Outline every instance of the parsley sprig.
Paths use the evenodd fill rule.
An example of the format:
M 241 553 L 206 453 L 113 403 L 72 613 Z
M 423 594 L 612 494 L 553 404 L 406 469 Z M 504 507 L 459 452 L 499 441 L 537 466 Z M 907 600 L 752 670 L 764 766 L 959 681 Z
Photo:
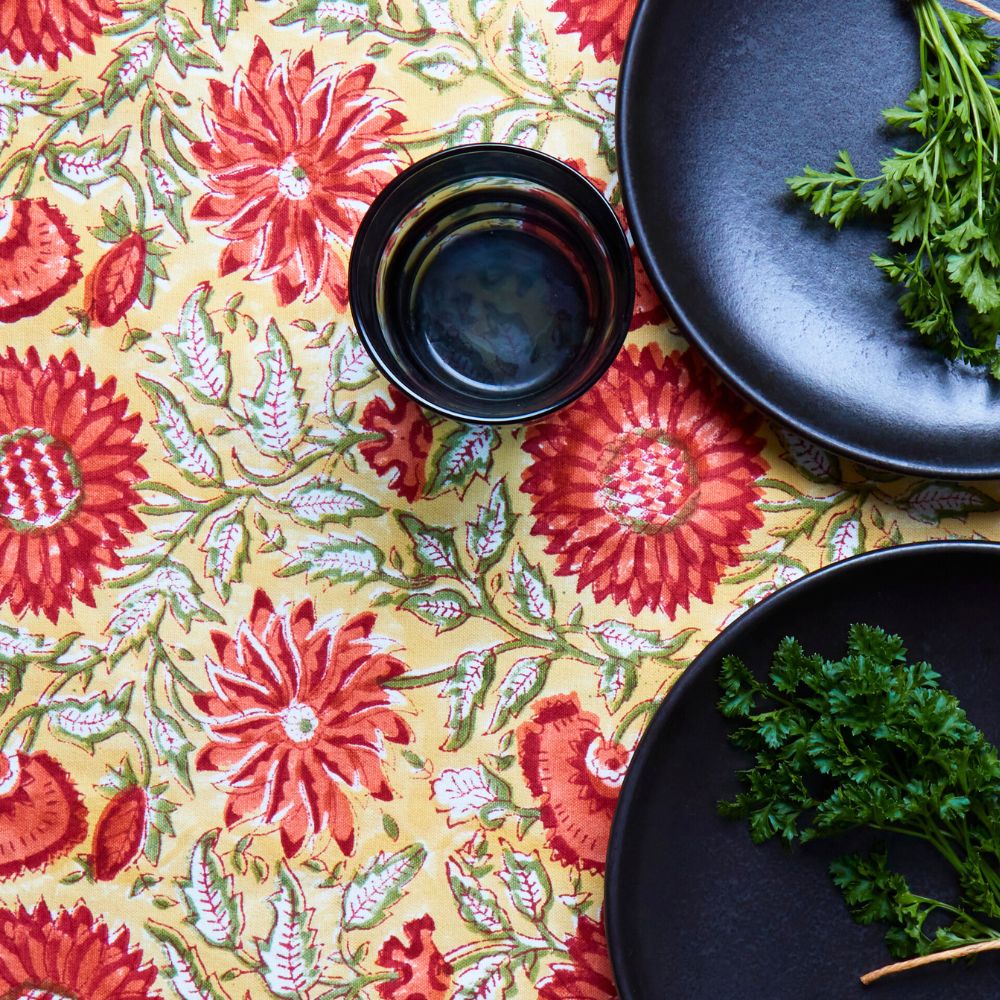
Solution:
M 909 662 L 901 639 L 872 626 L 856 625 L 850 630 L 847 655 L 836 662 L 806 653 L 798 641 L 788 637 L 778 646 L 767 680 L 758 680 L 738 658 L 728 655 L 722 664 L 720 711 L 741 724 L 731 735 L 732 743 L 754 756 L 754 765 L 739 775 L 744 789 L 732 800 L 719 804 L 722 815 L 747 820 L 753 841 L 760 843 L 775 838 L 799 844 L 861 828 L 918 838 L 932 846 L 955 870 L 959 891 L 957 903 L 920 895 L 892 865 L 886 847 L 840 857 L 829 869 L 856 922 L 884 925 L 886 945 L 895 958 L 927 957 L 868 974 L 865 981 L 911 966 L 1000 946 L 1000 760 L 997 750 L 969 720 L 955 697 L 938 685 L 939 676 L 927 662 Z
M 1000 172 L 1000 78 L 992 72 L 1000 41 L 985 30 L 987 19 L 944 8 L 938 0 L 910 0 L 919 31 L 920 82 L 903 106 L 883 111 L 888 126 L 916 134 L 916 149 L 897 148 L 881 164 L 881 172 L 872 177 L 859 177 L 849 153 L 842 149 L 831 171 L 820 171 L 807 165 L 802 174 L 786 181 L 794 193 L 839 229 L 851 219 L 864 214 L 886 218 L 890 225 L 888 237 L 897 250 L 889 256 L 874 254 L 871 259 L 901 291 L 899 306 L 911 326 L 944 355 L 984 367 L 1000 380 L 1000 205 L 997 198 Z

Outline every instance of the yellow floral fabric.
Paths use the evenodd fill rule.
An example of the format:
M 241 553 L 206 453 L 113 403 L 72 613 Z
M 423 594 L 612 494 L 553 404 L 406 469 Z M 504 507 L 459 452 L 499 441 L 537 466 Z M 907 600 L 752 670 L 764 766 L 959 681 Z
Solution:
M 377 191 L 409 162 L 453 144 L 490 140 L 538 148 L 570 162 L 620 205 L 613 143 L 615 78 L 632 6 L 609 0 L 20 0 L 0 13 L 0 627 L 0 995 L 95 995 L 103 976 L 115 976 L 117 996 L 372 998 L 614 995 L 600 924 L 605 853 L 616 794 L 643 726 L 693 656 L 743 610 L 805 573 L 863 551 L 922 539 L 996 535 L 997 486 L 918 481 L 858 468 L 763 420 L 725 389 L 675 331 L 642 275 L 630 343 L 600 386 L 568 411 L 527 429 L 466 428 L 421 411 L 377 375 L 350 325 L 345 270 L 352 232 Z M 79 963 L 31 952 L 27 944 L 57 937 L 92 948 Z

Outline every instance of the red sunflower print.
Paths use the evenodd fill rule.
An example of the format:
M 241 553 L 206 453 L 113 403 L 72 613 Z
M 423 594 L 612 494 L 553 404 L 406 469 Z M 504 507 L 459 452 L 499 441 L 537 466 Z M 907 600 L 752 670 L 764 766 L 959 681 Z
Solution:
M 435 923 L 431 916 L 425 915 L 403 924 L 402 932 L 406 942 L 395 936 L 386 940 L 379 951 L 376 959 L 378 966 L 397 972 L 397 978 L 379 983 L 375 988 L 383 1000 L 442 1000 L 449 995 L 449 985 L 453 968 L 444 958 L 432 940 Z
M 146 961 L 139 947 L 130 947 L 129 932 L 124 926 L 113 935 L 102 919 L 95 918 L 86 906 L 79 902 L 72 910 L 60 909 L 54 916 L 42 900 L 31 912 L 21 905 L 15 910 L 0 907 L 0 996 L 7 998 L 36 998 L 40 1000 L 57 1000 L 69 997 L 87 1000 L 157 1000 L 161 995 L 152 989 L 157 973 L 156 966 Z
M 597 716 L 582 711 L 576 694 L 543 699 L 536 703 L 531 721 L 522 724 L 518 731 L 518 751 L 520 764 L 530 791 L 540 802 L 541 821 L 547 832 L 546 842 L 556 858 L 566 864 L 600 874 L 604 869 L 612 818 L 630 756 L 623 746 L 604 737 Z
M 636 249 L 630 237 L 629 241 L 635 275 L 635 299 L 630 330 L 635 330 L 647 325 L 661 325 L 669 321 L 668 313 L 655 290 Z M 605 197 L 610 199 L 612 190 L 608 183 L 590 175 L 583 160 L 579 158 L 566 159 L 566 163 L 592 183 Z M 620 199 L 613 207 L 628 237 L 628 223 L 623 204 Z
M 191 145 L 192 156 L 208 173 L 208 193 L 194 207 L 193 216 L 211 223 L 210 231 L 229 242 L 220 259 L 221 275 L 244 270 L 246 279 L 272 278 L 279 303 L 285 305 L 302 296 L 307 303 L 323 292 L 340 307 L 347 305 L 346 264 L 348 248 L 363 214 L 377 193 L 406 161 L 389 143 L 405 118 L 390 105 L 394 97 L 370 90 L 375 65 L 367 64 L 351 69 L 335 66 L 317 74 L 311 50 L 275 61 L 265 43 L 258 38 L 247 68 L 237 73 L 231 88 L 217 80 L 211 82 L 211 106 L 206 116 L 210 139 Z
M 4 0 L 0 5 L 0 52 L 6 52 L 15 64 L 20 64 L 26 57 L 43 62 L 51 69 L 56 69 L 60 55 L 72 57 L 74 47 L 92 55 L 95 51 L 93 38 L 101 32 L 104 25 L 120 21 L 121 13 L 117 0 Z
M 603 925 L 584 916 L 580 918 L 575 934 L 568 940 L 569 961 L 553 963 L 548 973 L 537 983 L 539 1000 L 616 1000 L 617 994 L 613 981 L 611 967 Z
M 25 872 L 43 869 L 52 861 L 67 854 L 84 840 L 87 831 L 86 810 L 82 799 L 68 774 L 56 760 L 43 752 L 31 754 L 18 752 L 13 754 L 0 754 L 0 882 Z
M 637 0 L 556 0 L 547 8 L 554 13 L 564 14 L 564 18 L 557 28 L 557 34 L 579 34 L 579 51 L 583 52 L 589 45 L 592 49 L 599 63 L 611 57 L 617 64 L 621 62 L 631 22 L 637 6 Z
M 380 475 L 393 472 L 388 487 L 402 497 L 412 502 L 422 493 L 426 484 L 426 463 L 433 437 L 433 430 L 422 408 L 393 386 L 389 386 L 391 405 L 378 396 L 369 402 L 362 414 L 360 423 L 364 430 L 381 435 L 378 439 L 362 442 L 360 450 L 370 468 Z
M 598 601 L 626 602 L 634 615 L 644 608 L 674 615 L 679 605 L 687 611 L 692 595 L 707 602 L 726 568 L 739 562 L 741 548 L 764 520 L 755 505 L 761 494 L 755 482 L 766 470 L 758 456 L 765 442 L 754 433 L 761 422 L 690 353 L 666 356 L 653 344 L 640 351 L 632 345 L 623 351 L 605 378 L 578 403 L 530 429 L 522 447 L 535 459 L 523 476 L 522 490 L 533 497 L 534 534 L 548 536 L 547 553 L 557 556 L 556 574 L 577 577 L 577 592 L 589 586 Z
M 113 377 L 98 385 L 90 368 L 82 369 L 73 351 L 42 365 L 34 347 L 20 360 L 12 347 L 0 360 L 0 603 L 6 601 L 16 616 L 29 609 L 56 621 L 60 610 L 69 610 L 74 598 L 93 608 L 93 587 L 100 582 L 102 568 L 121 568 L 118 551 L 128 543 L 127 533 L 144 527 L 132 508 L 141 501 L 133 485 L 146 476 L 138 462 L 145 448 L 134 440 L 141 424 L 139 415 L 126 416 L 128 400 L 115 394 L 116 381 Z
M 82 276 L 82 269 L 76 258 L 80 253 L 78 241 L 62 211 L 43 198 L 18 200 L 0 199 L 0 322 L 8 323 L 39 314 L 76 284 Z M 0 9 L 8 6 L 0 2 Z
M 283 613 L 276 613 L 268 596 L 258 589 L 249 620 L 241 624 L 234 637 L 217 631 L 211 634 L 219 662 L 208 664 L 213 692 L 195 696 L 213 741 L 197 754 L 197 770 L 222 773 L 217 785 L 229 795 L 223 819 L 231 827 L 246 819 L 278 825 L 284 854 L 293 857 L 312 836 L 328 829 L 345 854 L 352 853 L 354 842 L 353 814 L 344 789 L 366 789 L 376 800 L 389 801 L 393 796 L 382 769 L 384 740 L 405 745 L 411 738 L 410 729 L 392 708 L 384 683 L 406 670 L 398 659 L 379 651 L 371 635 L 376 616 L 368 612 L 351 618 L 337 632 L 316 621 L 312 601 L 306 601 Z

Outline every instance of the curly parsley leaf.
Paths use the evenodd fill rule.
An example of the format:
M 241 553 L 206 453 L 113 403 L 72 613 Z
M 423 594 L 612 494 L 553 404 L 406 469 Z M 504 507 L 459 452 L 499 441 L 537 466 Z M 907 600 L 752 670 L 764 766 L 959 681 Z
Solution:
M 1000 757 L 997 750 L 968 719 L 955 696 L 940 686 L 938 673 L 925 661 L 911 661 L 900 637 L 868 625 L 852 626 L 845 656 L 837 661 L 807 653 L 796 639 L 784 638 L 775 651 L 767 678 L 760 681 L 736 656 L 725 657 L 720 675 L 720 712 L 736 724 L 730 740 L 753 757 L 753 765 L 740 773 L 741 793 L 718 806 L 722 815 L 746 821 L 754 843 L 778 838 L 791 845 L 863 829 L 918 838 L 932 845 L 956 872 L 958 905 L 918 894 L 902 874 L 892 869 L 886 848 L 840 857 L 829 870 L 856 922 L 884 925 L 887 947 L 896 958 L 928 955 L 975 943 L 1000 941 Z
M 888 127 L 917 136 L 915 149 L 897 148 L 881 164 L 880 172 L 873 177 L 859 177 L 848 151 L 842 149 L 829 172 L 806 166 L 801 175 L 786 180 L 793 193 L 839 229 L 855 217 L 870 215 L 884 218 L 894 250 L 890 255 L 873 254 L 872 261 L 901 291 L 899 305 L 910 326 L 946 356 L 983 367 L 1000 380 L 1000 209 L 998 183 L 1000 176 L 1000 87 L 991 69 L 997 58 L 1000 39 L 985 30 L 987 20 L 944 8 L 939 0 L 912 0 L 911 7 L 919 29 L 921 80 L 904 105 L 882 111 Z

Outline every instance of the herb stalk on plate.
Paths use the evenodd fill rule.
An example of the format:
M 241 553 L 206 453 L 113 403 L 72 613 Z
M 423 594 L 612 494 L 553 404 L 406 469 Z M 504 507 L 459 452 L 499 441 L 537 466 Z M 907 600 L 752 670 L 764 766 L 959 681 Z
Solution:
M 994 69 L 1000 40 L 985 30 L 987 19 L 1000 20 L 1000 16 L 977 0 L 959 0 L 988 17 L 978 17 L 944 7 L 939 0 L 908 0 L 919 31 L 920 82 L 903 106 L 882 112 L 889 126 L 915 134 L 914 150 L 898 148 L 881 163 L 878 175 L 859 177 L 849 152 L 842 149 L 832 169 L 824 172 L 807 165 L 801 175 L 787 180 L 792 191 L 838 229 L 855 217 L 869 215 L 887 219 L 894 252 L 887 256 L 873 254 L 874 263 L 901 291 L 899 305 L 910 326 L 945 355 L 986 368 L 993 377 L 1000 379 L 1000 91 Z
M 899 961 L 861 977 L 865 983 L 911 968 L 1000 948 L 1000 755 L 980 730 L 969 721 L 955 696 L 939 686 L 939 675 L 926 662 L 910 662 L 900 638 L 872 626 L 856 625 L 850 631 L 847 655 L 835 661 L 806 653 L 798 641 L 789 637 L 778 645 L 767 680 L 758 680 L 737 657 L 727 656 L 722 666 L 720 711 L 740 725 L 731 735 L 732 743 L 754 756 L 753 766 L 739 774 L 743 791 L 718 807 L 724 816 L 746 820 L 757 844 L 774 838 L 800 844 L 861 829 L 919 839 L 930 846 L 955 870 L 958 898 L 952 902 L 925 896 L 892 866 L 885 846 L 836 859 L 829 871 L 856 922 L 883 925 L 889 952 Z

